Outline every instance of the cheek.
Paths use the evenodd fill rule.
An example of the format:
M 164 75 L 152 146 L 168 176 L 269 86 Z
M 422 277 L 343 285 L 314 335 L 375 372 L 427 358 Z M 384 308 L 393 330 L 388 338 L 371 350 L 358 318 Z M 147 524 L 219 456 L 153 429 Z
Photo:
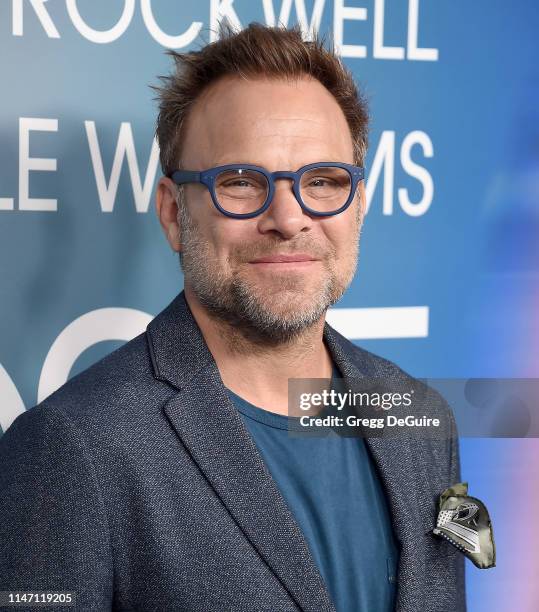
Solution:
M 350 216 L 347 210 L 344 215 L 334 219 L 332 224 L 327 226 L 325 232 L 328 240 L 335 250 L 336 256 L 339 259 L 348 256 L 354 249 L 357 242 L 358 226 L 354 210 Z
M 208 221 L 205 233 L 205 237 L 209 243 L 209 248 L 215 253 L 219 260 L 226 262 L 233 253 L 238 250 L 253 242 L 253 233 L 247 226 L 247 221 L 226 218 L 221 216 L 220 218 L 213 217 Z

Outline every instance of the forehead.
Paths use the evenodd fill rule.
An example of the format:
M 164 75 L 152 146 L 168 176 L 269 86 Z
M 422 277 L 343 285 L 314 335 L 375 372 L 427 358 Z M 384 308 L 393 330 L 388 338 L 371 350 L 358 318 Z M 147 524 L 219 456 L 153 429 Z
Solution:
M 264 163 L 264 158 L 280 156 L 291 163 L 301 158 L 302 164 L 314 161 L 352 161 L 352 139 L 344 113 L 331 93 L 318 81 L 307 76 L 290 80 L 263 78 L 246 79 L 226 76 L 208 87 L 195 102 L 190 112 L 186 123 L 182 145 L 182 157 L 185 163 L 197 163 L 200 168 L 212 164 L 239 162 Z

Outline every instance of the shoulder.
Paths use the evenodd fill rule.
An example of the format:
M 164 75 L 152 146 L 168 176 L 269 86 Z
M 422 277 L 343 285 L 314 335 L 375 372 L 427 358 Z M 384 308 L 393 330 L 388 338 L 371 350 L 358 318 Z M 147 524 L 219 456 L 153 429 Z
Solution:
M 71 378 L 67 382 L 41 402 L 15 419 L 9 430 L 24 423 L 25 428 L 52 426 L 54 423 L 57 429 L 62 422 L 66 428 L 74 427 L 82 430 L 89 428 L 102 431 L 106 427 L 111 429 L 129 426 L 130 422 L 137 419 L 137 415 L 151 407 L 159 408 L 172 395 L 172 389 L 166 384 L 157 380 L 154 375 L 145 332 L 104 357 L 88 368 Z

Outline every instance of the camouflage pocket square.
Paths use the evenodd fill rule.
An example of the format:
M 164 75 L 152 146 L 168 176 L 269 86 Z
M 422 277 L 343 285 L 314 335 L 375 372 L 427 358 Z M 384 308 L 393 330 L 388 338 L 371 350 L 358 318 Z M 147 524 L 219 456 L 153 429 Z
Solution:
M 479 499 L 467 495 L 468 483 L 458 483 L 448 488 L 439 497 L 439 509 L 436 526 L 433 530 L 434 534 L 447 540 L 456 547 L 480 569 L 486 569 L 495 566 L 496 556 L 492 525 L 487 508 Z

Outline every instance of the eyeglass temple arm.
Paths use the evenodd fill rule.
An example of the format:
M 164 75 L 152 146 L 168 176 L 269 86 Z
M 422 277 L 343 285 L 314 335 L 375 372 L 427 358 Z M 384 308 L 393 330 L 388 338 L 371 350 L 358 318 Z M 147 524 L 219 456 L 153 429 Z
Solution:
M 200 182 L 200 177 L 201 173 L 196 171 L 180 170 L 176 170 L 168 175 L 177 185 L 194 182 Z

